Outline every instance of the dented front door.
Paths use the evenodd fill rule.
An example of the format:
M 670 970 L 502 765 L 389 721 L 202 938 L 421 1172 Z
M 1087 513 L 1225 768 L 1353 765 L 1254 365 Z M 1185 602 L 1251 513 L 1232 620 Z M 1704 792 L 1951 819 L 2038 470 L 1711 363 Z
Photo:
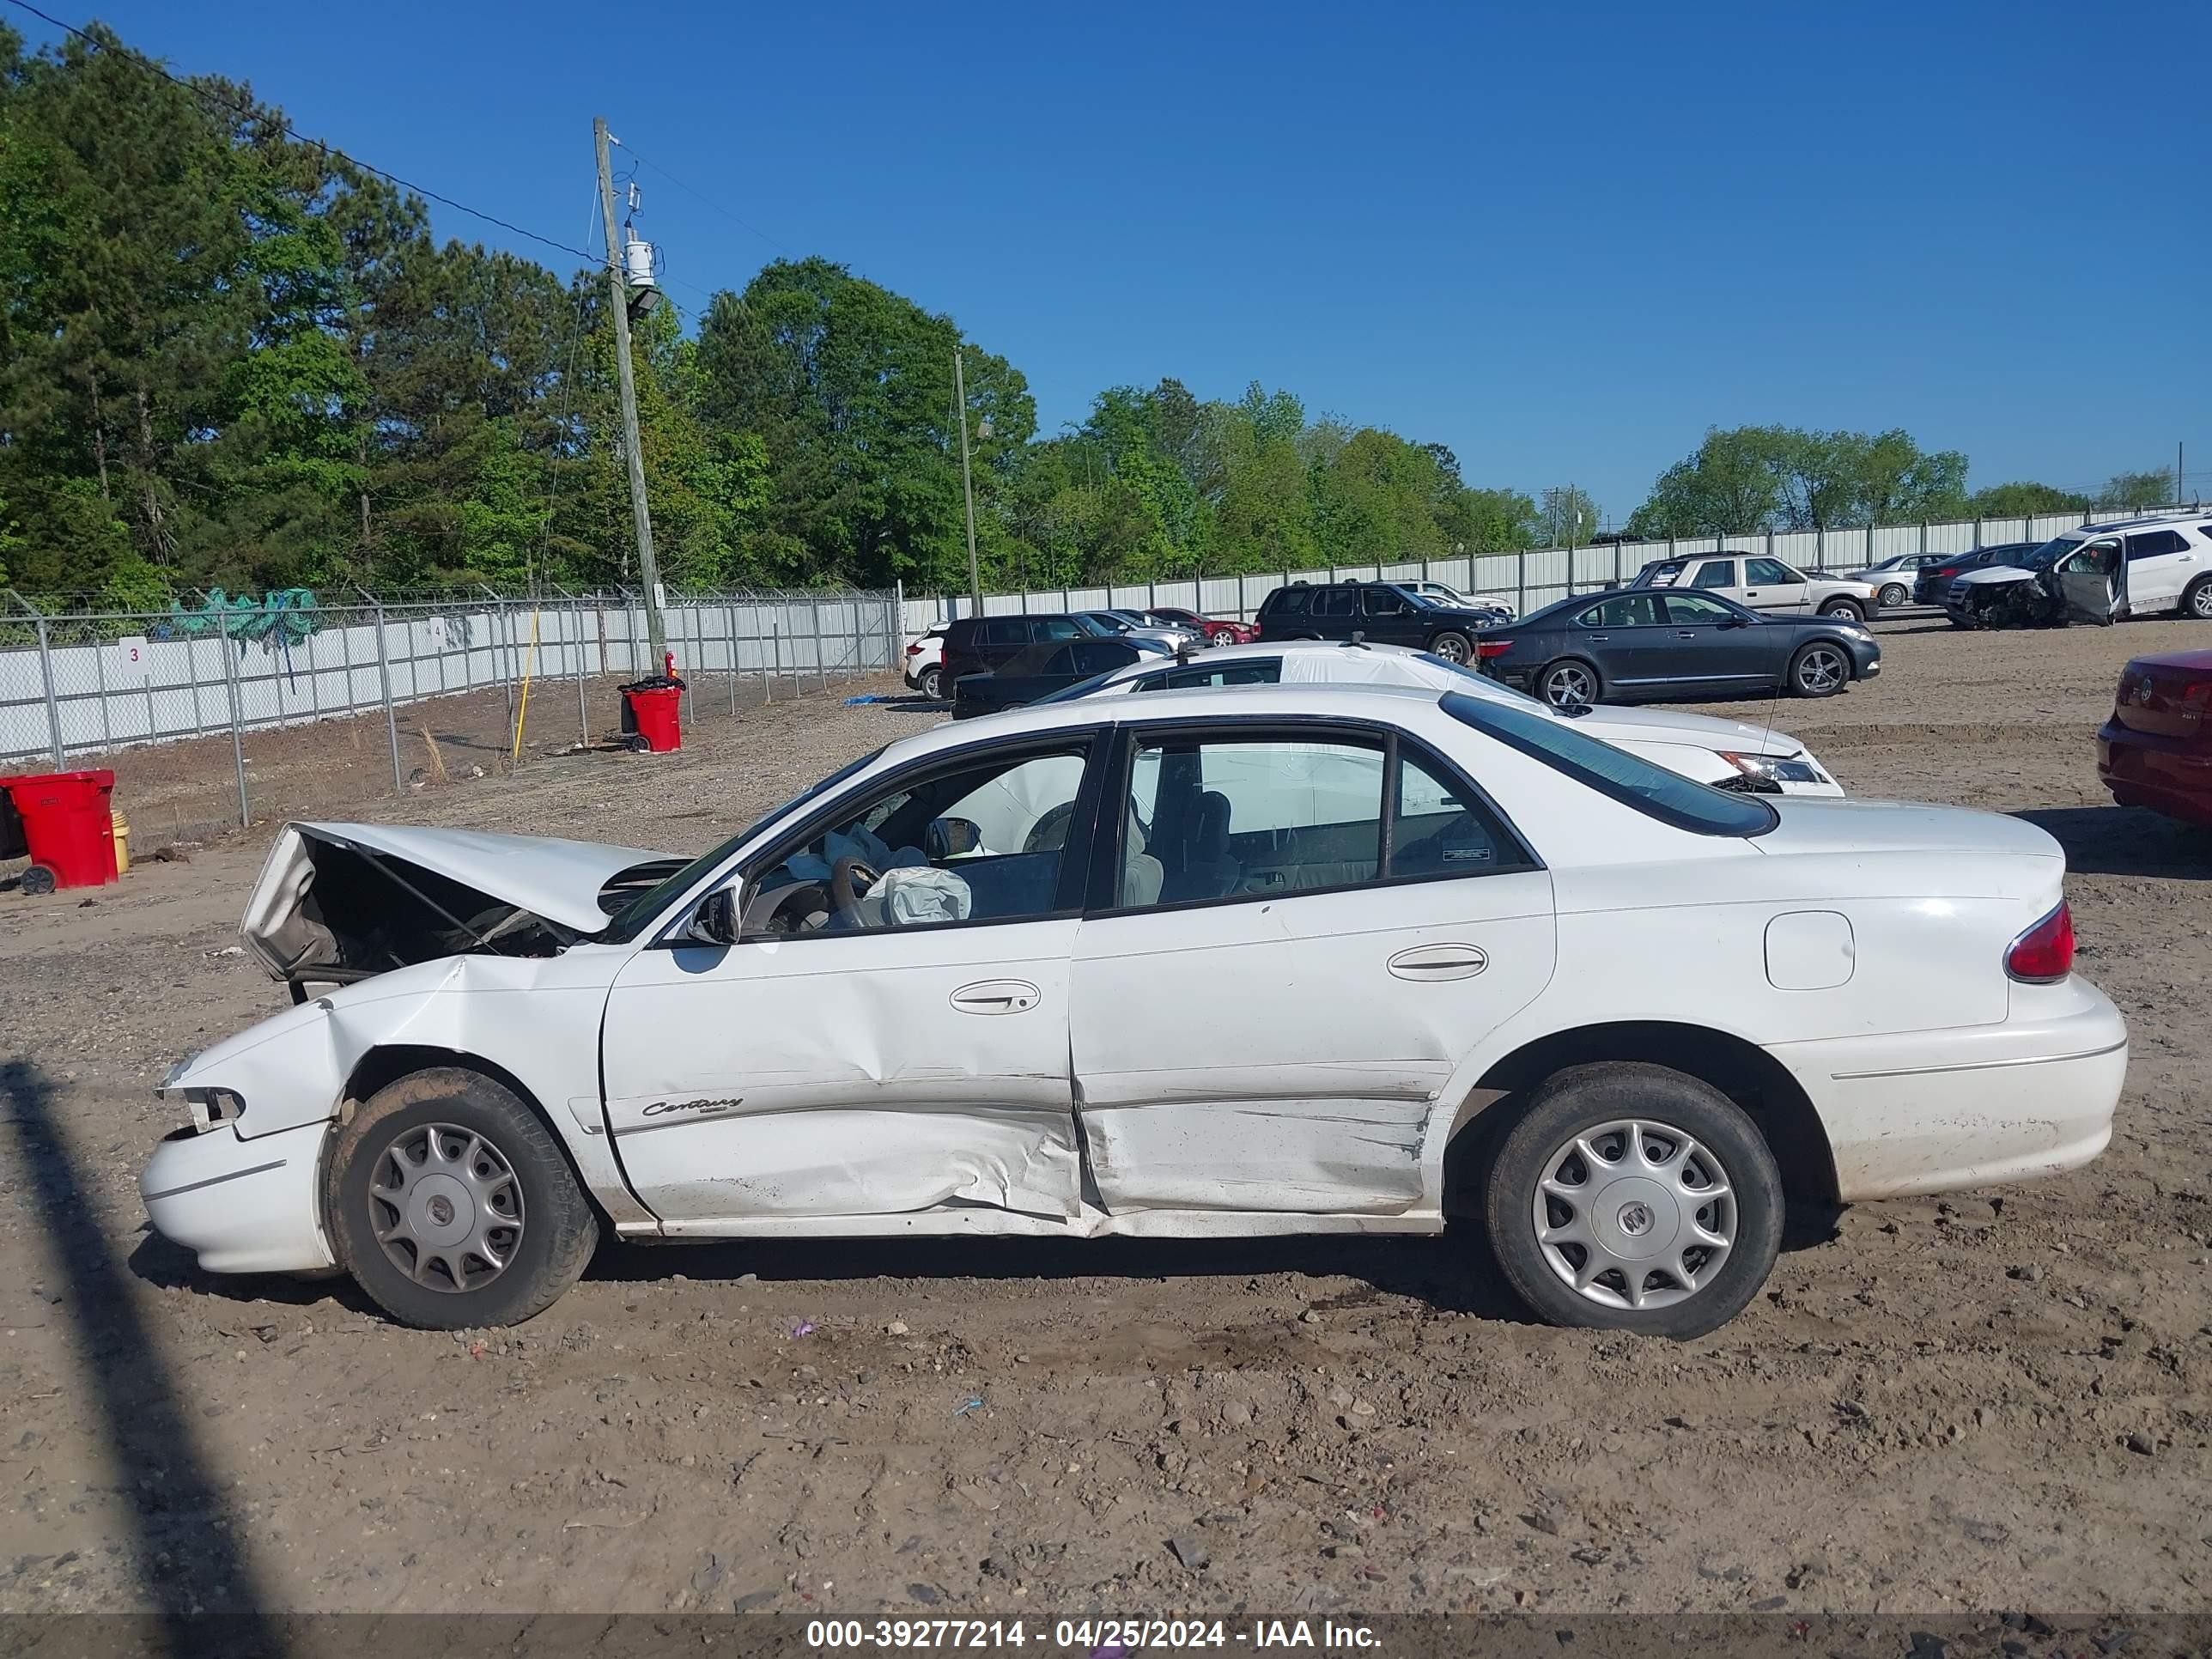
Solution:
M 2085 544 L 2060 559 L 2054 573 L 2068 620 L 2104 625 L 2127 611 L 2126 569 L 2118 538 L 2104 538 Z
M 1078 923 L 1064 917 L 940 929 L 809 934 L 723 946 L 681 945 L 642 950 L 620 973 L 606 1006 L 604 1036 L 605 1121 L 629 1184 L 654 1213 L 673 1224 L 747 1218 L 883 1215 L 979 1204 L 1054 1219 L 1073 1216 L 1079 1187 L 1068 1067 L 1069 959 Z

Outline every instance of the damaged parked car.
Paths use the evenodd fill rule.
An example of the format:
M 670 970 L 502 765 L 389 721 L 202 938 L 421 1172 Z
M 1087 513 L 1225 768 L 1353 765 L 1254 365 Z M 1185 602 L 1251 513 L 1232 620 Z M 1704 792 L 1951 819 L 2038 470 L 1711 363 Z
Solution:
M 344 1271 L 398 1320 L 448 1329 L 526 1320 L 564 1292 L 602 1238 L 1224 1237 L 1442 1232 L 1450 1214 L 1477 1216 L 1510 1285 L 1547 1320 L 1679 1337 L 1712 1329 L 1746 1306 L 1775 1265 L 1787 1207 L 2004 1182 L 2078 1167 L 2106 1146 L 2128 1055 L 2121 1017 L 2074 966 L 2058 843 L 2017 818 L 1930 805 L 1748 795 L 1711 789 L 1514 702 L 1433 688 L 1272 684 L 1085 699 L 915 734 L 862 759 L 680 868 L 635 851 L 449 831 L 298 825 L 281 835 L 247 908 L 246 940 L 300 1003 L 176 1066 L 161 1089 L 183 1115 L 141 1178 L 151 1224 L 215 1273 Z
M 2083 526 L 2032 549 L 2011 554 L 1955 576 L 1943 592 L 1947 615 L 1960 626 L 1989 628 L 2062 626 L 2072 621 L 2100 625 L 2166 611 L 2200 620 L 2212 620 L 2212 526 L 2171 516 Z

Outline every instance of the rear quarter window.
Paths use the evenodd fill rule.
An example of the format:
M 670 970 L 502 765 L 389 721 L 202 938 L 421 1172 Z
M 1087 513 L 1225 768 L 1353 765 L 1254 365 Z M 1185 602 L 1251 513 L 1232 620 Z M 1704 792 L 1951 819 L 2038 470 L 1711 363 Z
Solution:
M 1313 590 L 1303 586 L 1276 590 L 1265 608 L 1272 614 L 1293 615 L 1304 614 L 1309 610 Z

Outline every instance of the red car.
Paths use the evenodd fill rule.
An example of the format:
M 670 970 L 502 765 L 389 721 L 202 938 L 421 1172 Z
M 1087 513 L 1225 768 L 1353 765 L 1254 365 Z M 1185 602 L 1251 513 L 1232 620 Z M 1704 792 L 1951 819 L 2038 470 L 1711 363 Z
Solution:
M 2178 819 L 2212 828 L 2212 650 L 2148 655 L 2130 660 L 2120 677 L 2113 713 L 2097 734 L 2099 776 L 2120 805 L 2140 805 Z
M 1144 613 L 1152 620 L 1197 630 L 1209 646 L 1249 643 L 1258 639 L 1256 626 L 1236 620 L 1203 617 L 1190 611 L 1177 607 L 1155 607 Z

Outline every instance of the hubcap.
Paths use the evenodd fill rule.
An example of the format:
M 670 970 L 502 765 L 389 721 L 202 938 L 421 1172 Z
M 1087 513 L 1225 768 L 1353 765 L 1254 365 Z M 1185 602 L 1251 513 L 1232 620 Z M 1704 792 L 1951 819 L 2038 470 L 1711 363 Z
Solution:
M 2197 617 L 2212 620 L 2212 581 L 2199 586 L 2192 596 L 2191 609 Z
M 440 1291 L 453 1293 L 479 1289 L 507 1269 L 521 1237 L 524 1223 L 521 1188 L 509 1163 L 495 1145 L 474 1131 L 447 1124 L 435 1124 L 407 1131 L 383 1150 L 371 1178 L 367 1200 L 372 1232 L 389 1259 L 415 1282 Z
M 1824 690 L 1840 684 L 1844 676 L 1844 669 L 1840 654 L 1824 647 L 1809 651 L 1801 661 L 1799 673 L 1800 685 L 1808 690 Z
M 1883 589 L 1881 595 L 1881 601 L 1885 608 L 1893 608 L 1903 605 L 1906 598 L 1905 590 L 1900 586 L 1893 586 Z
M 1532 1206 L 1535 1236 L 1547 1266 L 1580 1296 L 1602 1306 L 1638 1310 L 1664 1308 L 1681 1302 L 1709 1285 L 1720 1272 L 1736 1239 L 1737 1210 L 1728 1174 L 1716 1157 L 1688 1135 L 1662 1121 L 1618 1121 L 1587 1128 L 1556 1149 L 1542 1167 Z
M 1547 700 L 1555 707 L 1563 708 L 1589 703 L 1592 700 L 1593 689 L 1589 675 L 1578 667 L 1569 665 L 1554 670 L 1547 678 Z
M 1436 641 L 1435 651 L 1437 655 L 1450 662 L 1463 663 L 1468 658 L 1468 648 L 1463 641 L 1454 636 L 1447 636 Z

